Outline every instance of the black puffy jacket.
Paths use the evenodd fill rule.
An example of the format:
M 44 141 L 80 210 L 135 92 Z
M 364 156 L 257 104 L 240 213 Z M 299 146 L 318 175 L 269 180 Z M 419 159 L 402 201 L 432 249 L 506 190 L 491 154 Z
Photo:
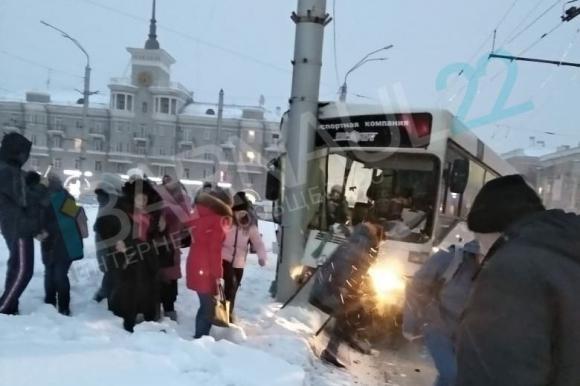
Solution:
M 458 386 L 580 386 L 580 217 L 556 209 L 537 213 L 512 226 L 490 251 L 476 280 L 475 288 L 460 325 L 458 347 Z
M 39 213 L 42 207 L 47 205 L 48 201 L 32 192 L 26 185 L 25 178 L 25 173 L 21 168 L 28 159 L 32 145 L 30 141 L 18 133 L 9 133 L 4 136 L 0 148 L 0 225 L 3 234 L 8 244 L 21 237 L 32 237 L 40 233 L 43 224 L 41 220 L 43 216 Z

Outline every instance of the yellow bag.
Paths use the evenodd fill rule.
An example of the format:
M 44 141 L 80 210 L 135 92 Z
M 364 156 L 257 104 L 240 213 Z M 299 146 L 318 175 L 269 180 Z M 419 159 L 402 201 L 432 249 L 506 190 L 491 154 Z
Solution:
M 219 327 L 229 327 L 230 321 L 230 301 L 226 300 L 223 286 L 220 284 L 218 287 L 218 294 L 214 311 L 214 315 L 213 319 L 212 324 Z

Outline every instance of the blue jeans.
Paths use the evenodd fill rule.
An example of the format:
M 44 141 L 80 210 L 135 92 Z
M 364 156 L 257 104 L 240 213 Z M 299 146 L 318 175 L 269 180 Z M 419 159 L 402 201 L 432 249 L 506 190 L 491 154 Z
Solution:
M 439 374 L 434 386 L 454 386 L 457 375 L 457 366 L 455 350 L 452 339 L 446 334 L 439 331 L 427 331 L 425 335 L 425 342 L 428 350 L 434 362 L 436 368 Z
M 211 328 L 215 310 L 216 303 L 215 296 L 211 294 L 198 293 L 200 304 L 196 317 L 196 330 L 194 338 L 196 339 L 209 335 Z

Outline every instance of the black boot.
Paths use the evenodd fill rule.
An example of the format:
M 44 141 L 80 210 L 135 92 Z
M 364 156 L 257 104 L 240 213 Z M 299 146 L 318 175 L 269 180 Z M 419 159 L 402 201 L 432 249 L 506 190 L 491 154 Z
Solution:
M 341 362 L 336 354 L 327 349 L 323 350 L 320 356 L 320 359 L 339 368 L 345 368 L 346 366 Z

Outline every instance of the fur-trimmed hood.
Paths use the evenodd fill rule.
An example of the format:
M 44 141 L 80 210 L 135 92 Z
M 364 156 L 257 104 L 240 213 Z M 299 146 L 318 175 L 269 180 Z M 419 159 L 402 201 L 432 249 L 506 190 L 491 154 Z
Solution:
M 201 192 L 195 199 L 195 205 L 199 205 L 209 209 L 216 214 L 221 216 L 225 216 L 232 217 L 233 213 L 231 207 L 226 204 L 225 202 L 214 196 L 210 193 Z

